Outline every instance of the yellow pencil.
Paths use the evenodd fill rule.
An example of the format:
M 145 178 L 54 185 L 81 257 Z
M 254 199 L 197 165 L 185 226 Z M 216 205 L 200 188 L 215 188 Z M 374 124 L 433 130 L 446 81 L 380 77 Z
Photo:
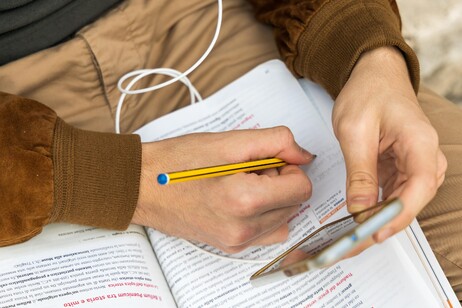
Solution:
M 163 173 L 158 175 L 157 180 L 159 184 L 164 185 L 171 183 L 181 182 L 198 179 L 228 175 L 242 172 L 246 172 L 279 167 L 288 164 L 284 161 L 277 158 L 268 158 L 270 159 L 265 159 L 247 162 L 214 166 L 210 167 L 187 170 L 169 173 Z

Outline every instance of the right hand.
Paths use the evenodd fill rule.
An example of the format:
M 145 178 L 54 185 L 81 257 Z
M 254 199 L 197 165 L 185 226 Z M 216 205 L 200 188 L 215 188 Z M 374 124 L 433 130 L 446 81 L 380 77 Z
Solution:
M 303 149 L 296 143 L 290 130 L 286 126 L 267 129 L 234 131 L 219 133 L 201 133 L 188 135 L 151 143 L 143 144 L 142 171 L 138 204 L 132 220 L 133 223 L 148 226 L 170 235 L 206 243 L 229 253 L 238 252 L 251 245 L 264 245 L 284 241 L 288 235 L 287 219 L 297 212 L 300 204 L 311 196 L 311 182 L 298 165 L 310 163 L 313 159 L 313 155 Z M 275 157 L 285 160 L 289 165 L 275 169 L 270 169 L 255 173 L 242 173 L 212 178 L 195 180 L 162 186 L 156 183 L 158 173 L 168 172 Z
M 404 209 L 396 218 L 378 231 L 368 243 L 381 242 L 408 226 L 421 210 L 432 200 L 445 177 L 447 162 L 440 148 L 437 133 L 420 107 L 411 83 L 406 62 L 401 52 L 393 47 L 381 47 L 363 53 L 354 68 L 347 82 L 336 100 L 332 118 L 334 130 L 344 154 L 347 173 L 347 203 L 349 212 L 356 212 L 370 207 L 377 203 L 380 184 L 383 200 L 399 197 L 403 203 Z M 372 212 L 358 217 L 359 221 L 369 216 Z

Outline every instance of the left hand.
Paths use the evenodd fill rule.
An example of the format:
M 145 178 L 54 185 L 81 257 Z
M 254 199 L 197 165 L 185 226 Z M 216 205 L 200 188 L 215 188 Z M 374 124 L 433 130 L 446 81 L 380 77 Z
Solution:
M 288 219 L 299 210 L 299 205 L 311 196 L 311 183 L 305 172 L 298 166 L 312 162 L 313 155 L 299 146 L 289 128 L 281 127 L 253 130 L 238 130 L 216 133 L 196 133 L 143 144 L 139 200 L 132 219 L 133 223 L 151 227 L 166 234 L 209 244 L 228 253 L 236 253 L 252 245 L 268 245 L 286 240 L 288 235 Z M 157 174 L 165 171 L 191 169 L 207 166 L 249 161 L 276 156 L 286 161 L 288 165 L 256 172 L 246 172 L 225 176 L 162 186 L 156 183 Z
M 402 213 L 373 236 L 374 242 L 381 242 L 406 227 L 435 195 L 444 178 L 447 162 L 439 146 L 437 134 L 420 107 L 410 81 L 406 64 L 401 53 L 393 47 L 382 47 L 364 53 L 356 64 L 349 79 L 336 100 L 333 112 L 333 127 L 344 154 L 347 172 L 347 204 L 350 212 L 355 212 L 375 204 L 378 198 L 379 184 L 383 189 L 383 199 L 399 197 L 405 206 Z M 363 249 L 368 245 L 361 245 Z

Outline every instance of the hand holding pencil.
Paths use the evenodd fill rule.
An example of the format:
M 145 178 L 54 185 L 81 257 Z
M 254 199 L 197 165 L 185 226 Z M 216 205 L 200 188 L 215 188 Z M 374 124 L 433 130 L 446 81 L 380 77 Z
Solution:
M 132 222 L 151 227 L 170 235 L 206 243 L 227 252 L 237 252 L 251 245 L 262 245 L 271 244 L 285 240 L 288 234 L 287 220 L 298 211 L 299 205 L 311 196 L 311 183 L 307 176 L 299 166 L 310 163 L 315 156 L 304 150 L 296 143 L 290 130 L 284 127 L 267 129 L 243 130 L 219 133 L 202 133 L 183 136 L 143 145 L 142 166 L 139 200 Z M 169 185 L 160 185 L 156 182 L 159 174 L 166 171 L 186 170 L 181 175 L 192 171 L 196 176 L 199 171 L 211 171 L 207 166 L 215 166 L 216 175 L 201 175 L 204 179 L 192 177 L 178 184 L 172 184 L 176 175 L 169 172 Z M 237 170 L 222 170 L 230 167 L 242 167 Z

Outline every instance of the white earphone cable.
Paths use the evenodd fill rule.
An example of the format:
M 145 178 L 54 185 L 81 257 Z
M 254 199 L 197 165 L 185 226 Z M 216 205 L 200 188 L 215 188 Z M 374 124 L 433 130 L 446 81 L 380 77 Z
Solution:
M 139 94 L 157 90 L 178 81 L 182 82 L 189 88 L 191 96 L 191 103 L 192 105 L 195 101 L 194 97 L 200 101 L 202 100 L 197 90 L 192 85 L 187 76 L 193 71 L 205 60 L 212 50 L 218 38 L 220 32 L 222 21 L 222 0 L 218 0 L 218 14 L 217 23 L 214 36 L 209 46 L 202 56 L 188 69 L 182 73 L 176 70 L 168 68 L 142 69 L 133 71 L 126 74 L 120 78 L 117 85 L 120 92 L 122 93 L 119 99 L 116 110 L 115 121 L 115 132 L 119 134 L 120 132 L 120 116 L 124 100 L 126 95 Z M 130 90 L 138 81 L 147 76 L 153 74 L 161 74 L 173 77 L 173 78 L 160 84 L 145 88 Z M 129 78 L 133 78 L 125 88 L 123 85 Z

